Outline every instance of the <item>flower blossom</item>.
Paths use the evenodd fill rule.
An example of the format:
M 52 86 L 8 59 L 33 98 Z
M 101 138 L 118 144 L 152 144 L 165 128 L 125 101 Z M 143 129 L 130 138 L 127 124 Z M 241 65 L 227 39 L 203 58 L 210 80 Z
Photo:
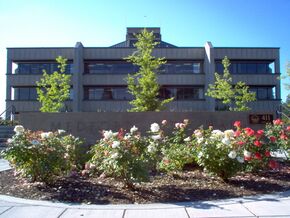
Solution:
M 262 144 L 259 140 L 255 140 L 257 141 L 254 141 L 254 145 L 258 147 L 261 147 L 262 145 Z
M 189 137 L 188 137 L 184 139 L 184 142 L 188 142 L 192 139 Z
M 230 138 L 234 137 L 235 132 L 232 130 L 225 130 L 224 133 L 225 137 Z
M 203 136 L 201 131 L 197 129 L 197 130 L 194 131 L 194 135 L 198 138 L 202 138 L 202 136 Z
M 243 158 L 239 156 L 237 156 L 236 159 L 239 163 L 244 163 L 244 158 Z
M 154 141 L 157 140 L 161 139 L 161 135 L 157 134 L 159 135 L 152 135 L 151 137 Z
M 167 125 L 167 120 L 164 120 L 160 123 L 162 123 L 162 125 Z
M 276 125 L 282 125 L 283 123 L 284 122 L 280 119 L 275 119 L 277 120 L 273 120 L 273 124 Z
M 60 129 L 58 129 L 58 133 L 59 135 L 65 133 L 67 131 Z
M 236 151 L 233 150 L 231 151 L 230 152 L 228 155 L 229 158 L 234 159 L 235 159 L 237 155 Z
M 103 131 L 103 136 L 105 140 L 107 140 L 111 138 L 112 136 L 113 138 L 113 133 L 110 129 L 109 131 Z
M 120 142 L 118 141 L 113 141 L 112 146 L 112 148 L 116 148 L 120 146 Z
M 262 155 L 258 152 L 256 152 L 255 155 L 255 159 L 261 160 L 262 159 Z
M 233 125 L 237 128 L 240 128 L 241 126 L 241 121 L 235 121 Z
M 274 136 L 270 136 L 269 138 L 271 142 L 275 142 L 276 141 L 276 137 Z
M 119 154 L 116 152 L 112 154 L 111 157 L 111 158 L 115 159 L 118 158 Z
M 131 135 L 132 134 L 138 130 L 138 128 L 134 125 L 130 130 Z
M 52 138 L 53 137 L 53 133 L 51 132 L 42 132 L 44 133 L 40 133 L 42 134 L 40 135 L 42 139 Z
M 152 131 L 150 132 L 157 132 L 161 129 L 160 128 L 159 124 L 155 123 L 151 124 L 150 130 Z
M 244 157 L 248 157 L 247 158 L 251 157 L 251 152 L 250 152 L 246 150 L 244 150 Z
M 222 139 L 222 143 L 226 145 L 229 145 L 231 141 L 230 140 L 229 138 L 225 137 Z
M 248 127 L 244 129 L 247 135 L 249 136 L 253 136 L 255 133 L 256 132 L 252 129 Z
M 16 132 L 16 134 L 22 134 L 24 131 L 25 130 L 23 126 L 21 125 L 16 125 L 14 129 L 14 132 Z
M 7 143 L 9 144 L 13 143 L 13 139 L 12 138 L 8 138 L 10 139 L 7 139 Z

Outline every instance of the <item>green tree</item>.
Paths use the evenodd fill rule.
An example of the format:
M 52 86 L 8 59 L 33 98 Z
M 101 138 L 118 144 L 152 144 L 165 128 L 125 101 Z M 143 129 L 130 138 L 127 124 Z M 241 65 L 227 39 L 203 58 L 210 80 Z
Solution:
M 225 57 L 222 62 L 224 69 L 223 75 L 219 75 L 218 73 L 215 73 L 215 82 L 214 84 L 210 84 L 208 90 L 207 89 L 206 95 L 219 100 L 225 105 L 226 105 L 227 109 L 231 111 L 246 111 L 251 109 L 247 106 L 247 102 L 251 102 L 256 100 L 255 93 L 249 91 L 249 88 L 244 82 L 240 81 L 233 86 L 232 83 L 232 78 L 229 71 L 230 62 L 228 58 L 226 57 Z
M 41 112 L 59 112 L 64 105 L 64 100 L 65 102 L 68 98 L 69 100 L 70 90 L 70 83 L 71 75 L 67 75 L 64 73 L 65 71 L 67 59 L 64 58 L 60 56 L 55 59 L 57 60 L 59 71 L 60 72 L 56 71 L 51 74 L 48 74 L 44 69 L 43 72 L 43 76 L 40 80 L 36 82 L 37 86 L 37 91 L 38 97 L 37 99 L 41 104 L 42 105 L 40 109 Z
M 166 108 L 164 105 L 172 101 L 173 98 L 162 100 L 158 99 L 159 90 L 160 86 L 157 82 L 157 77 L 156 72 L 160 66 L 167 62 L 162 58 L 156 58 L 152 56 L 152 52 L 154 48 L 160 42 L 154 42 L 154 37 L 153 32 L 148 32 L 145 28 L 141 33 L 136 35 L 138 41 L 133 45 L 138 49 L 133 54 L 125 58 L 129 62 L 133 63 L 135 65 L 139 66 L 139 71 L 133 74 L 132 75 L 128 74 L 127 81 L 129 93 L 133 95 L 134 99 L 130 103 L 133 107 L 129 111 L 133 112 L 152 111 L 160 111 Z

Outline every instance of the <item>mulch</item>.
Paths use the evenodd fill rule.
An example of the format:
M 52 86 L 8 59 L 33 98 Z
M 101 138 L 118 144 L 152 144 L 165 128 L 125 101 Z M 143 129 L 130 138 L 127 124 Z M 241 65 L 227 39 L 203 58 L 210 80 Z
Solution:
M 222 199 L 262 194 L 285 191 L 290 189 L 290 164 L 283 163 L 279 171 L 268 170 L 255 173 L 241 173 L 225 182 L 215 176 L 211 176 L 194 167 L 186 170 L 182 172 L 169 175 L 165 174 L 158 174 L 151 177 L 149 183 L 144 183 L 136 184 L 134 189 L 127 188 L 122 181 L 103 176 L 95 177 L 88 177 L 79 175 L 72 177 L 66 177 L 58 178 L 54 183 L 49 185 L 39 182 L 31 183 L 26 179 L 15 176 L 13 170 L 0 172 L 0 194 L 24 198 L 39 200 L 48 200 L 58 202 L 65 202 L 89 204 L 129 204 L 177 202 L 209 200 Z

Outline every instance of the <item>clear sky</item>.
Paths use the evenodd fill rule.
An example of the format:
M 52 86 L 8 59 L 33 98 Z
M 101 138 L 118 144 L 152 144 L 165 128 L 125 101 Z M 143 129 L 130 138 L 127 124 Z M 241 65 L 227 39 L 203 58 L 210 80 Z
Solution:
M 48 47 L 52 46 L 73 47 L 77 41 L 81 41 L 84 46 L 106 47 L 125 40 L 126 27 L 161 27 L 162 40 L 178 46 L 204 46 L 206 41 L 211 41 L 213 46 L 228 47 L 280 47 L 281 73 L 285 73 L 286 60 L 290 60 L 290 0 L 0 0 L 0 108 L 0 113 L 5 109 L 5 103 L 6 47 Z M 285 100 L 287 92 L 282 86 L 282 99 Z

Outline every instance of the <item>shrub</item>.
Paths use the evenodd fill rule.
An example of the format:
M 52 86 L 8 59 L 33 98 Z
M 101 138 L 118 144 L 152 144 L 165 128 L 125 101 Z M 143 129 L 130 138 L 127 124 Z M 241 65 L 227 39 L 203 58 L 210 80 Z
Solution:
M 223 132 L 219 130 L 214 130 L 210 128 L 206 130 L 202 129 L 195 130 L 194 133 L 195 140 L 196 142 L 195 151 L 197 155 L 196 158 L 197 163 L 204 168 L 205 171 L 215 174 L 221 178 L 226 181 L 230 177 L 235 175 L 241 168 L 241 158 L 237 154 L 237 148 L 233 142 L 233 130 L 227 130 Z
M 174 130 L 172 135 L 166 138 L 165 143 L 165 144 L 162 149 L 163 158 L 162 159 L 159 163 L 159 169 L 164 170 L 168 172 L 177 171 L 181 171 L 187 163 L 188 164 L 194 162 L 194 157 L 192 140 L 191 137 L 186 134 L 187 131 L 186 128 L 188 125 L 188 120 L 184 120 L 184 122 L 182 123 L 176 123 L 175 126 Z
M 236 125 L 237 129 L 235 133 L 235 143 L 239 148 L 239 154 L 244 156 L 245 163 L 245 169 L 249 171 L 257 171 L 268 167 L 277 169 L 278 165 L 273 158 L 271 154 L 278 151 L 289 148 L 289 143 L 287 139 L 289 132 L 283 129 L 282 125 L 274 119 L 274 125 L 267 124 L 265 130 L 258 130 L 256 131 L 248 127 L 242 129 L 240 125 Z
M 123 179 L 128 187 L 133 187 L 133 183 L 136 182 L 147 181 L 149 178 L 148 170 L 149 168 L 149 164 L 147 158 L 145 158 L 145 151 L 147 148 L 145 141 L 137 130 L 138 130 L 135 126 L 131 128 L 130 133 L 125 134 L 124 130 L 120 129 L 119 132 L 103 131 L 103 138 L 97 142 L 97 144 L 93 146 L 91 151 L 93 156 L 90 162 L 95 168 L 97 172 L 101 173 L 105 173 L 107 175 Z
M 289 159 L 290 153 L 290 140 L 289 142 L 290 134 L 290 126 L 284 126 L 284 124 L 282 120 L 278 119 L 273 121 L 273 124 L 267 124 L 265 130 L 265 135 L 267 138 L 267 142 L 269 145 L 269 150 L 272 151 L 277 151 L 284 152 L 287 159 Z M 287 153 L 288 151 L 288 155 Z
M 65 175 L 76 167 L 76 159 L 75 146 L 82 144 L 81 140 L 71 135 L 64 135 L 64 131 L 60 130 L 56 132 L 40 132 L 42 131 L 33 132 L 29 130 L 25 130 L 22 126 L 18 125 L 13 129 L 16 133 L 12 138 L 8 140 L 8 148 L 3 151 L 3 155 L 15 169 L 21 175 L 30 179 L 33 181 L 40 181 L 48 183 L 52 182 L 56 176 L 61 176 Z

